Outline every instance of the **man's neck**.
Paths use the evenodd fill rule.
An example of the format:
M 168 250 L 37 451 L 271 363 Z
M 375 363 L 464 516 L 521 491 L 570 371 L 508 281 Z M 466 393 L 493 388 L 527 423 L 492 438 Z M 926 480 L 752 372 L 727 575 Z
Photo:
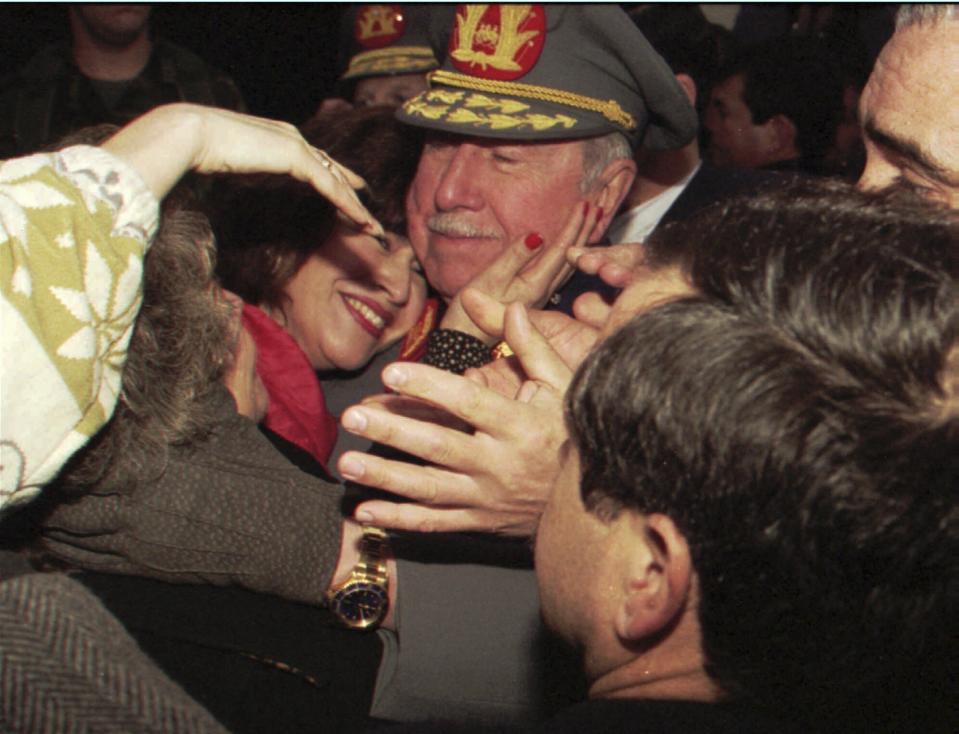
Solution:
M 96 40 L 86 33 L 74 33 L 73 53 L 75 62 L 82 73 L 89 78 L 106 81 L 124 81 L 136 78 L 146 66 L 152 51 L 152 44 L 148 33 L 143 33 L 132 43 L 122 47 L 112 46 Z
M 698 143 L 694 141 L 680 149 L 671 151 L 649 152 L 644 160 L 639 163 L 637 176 L 623 204 L 623 209 L 629 209 L 651 200 L 687 177 L 701 161 Z
M 639 651 L 622 664 L 592 679 L 589 688 L 589 698 L 621 698 L 682 700 L 712 702 L 723 697 L 722 688 L 706 673 L 699 626 L 688 609 L 673 628 L 649 647 Z

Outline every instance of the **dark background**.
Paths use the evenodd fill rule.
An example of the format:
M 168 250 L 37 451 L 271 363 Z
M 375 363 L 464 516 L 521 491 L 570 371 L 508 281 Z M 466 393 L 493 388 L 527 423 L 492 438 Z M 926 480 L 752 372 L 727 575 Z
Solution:
M 311 115 L 321 99 L 332 94 L 337 74 L 338 30 L 340 16 L 346 5 L 342 3 L 289 4 L 285 3 L 178 3 L 155 5 L 151 22 L 153 31 L 193 51 L 231 76 L 240 88 L 252 113 L 300 124 Z M 0 46 L 3 50 L 0 76 L 13 72 L 46 43 L 69 40 L 69 26 L 64 4 L 0 4 Z
M 234 78 L 252 113 L 300 124 L 310 117 L 322 98 L 334 94 L 340 53 L 340 19 L 348 3 L 170 3 L 154 5 L 152 24 L 154 31 L 193 51 Z M 876 55 L 892 31 L 892 20 L 897 4 L 865 3 L 744 3 L 732 33 L 740 44 L 752 44 L 787 32 L 791 26 L 828 24 L 822 34 L 834 48 L 855 59 L 863 84 Z M 65 3 L 0 3 L 1 77 L 23 65 L 42 45 L 70 38 Z

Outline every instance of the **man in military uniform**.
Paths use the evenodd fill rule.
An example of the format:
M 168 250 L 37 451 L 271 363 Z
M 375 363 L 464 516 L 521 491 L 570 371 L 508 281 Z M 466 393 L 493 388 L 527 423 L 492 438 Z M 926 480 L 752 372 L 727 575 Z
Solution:
M 430 89 L 407 102 L 397 113 L 400 120 L 426 130 L 425 147 L 407 200 L 408 235 L 429 282 L 444 306 L 453 309 L 464 286 L 498 270 L 503 280 L 522 279 L 524 263 L 515 254 L 529 248 L 545 257 L 562 244 L 564 229 L 574 213 L 586 210 L 587 242 L 599 242 L 636 176 L 632 150 L 641 142 L 651 149 L 679 148 L 693 139 L 697 117 L 671 71 L 621 10 L 614 6 L 471 5 L 437 18 L 436 29 L 451 30 L 443 65 L 429 75 Z M 534 580 L 525 544 L 504 541 L 469 543 L 447 538 L 423 539 L 397 549 L 397 639 L 388 638 L 371 714 L 388 719 L 418 720 L 442 710 L 456 710 L 460 717 L 505 721 L 543 713 L 543 682 L 560 676 L 555 651 L 543 648 Z M 345 478 L 372 485 L 385 458 L 349 451 L 337 465 Z M 464 335 L 433 327 L 442 320 L 433 313 L 434 322 L 412 332 L 412 340 L 426 341 L 427 356 L 438 342 L 466 352 Z M 553 295 L 552 306 L 567 309 L 577 293 L 595 284 L 570 280 Z M 489 466 L 488 480 L 513 481 L 509 466 Z M 491 342 L 467 350 L 481 356 Z M 407 355 L 416 355 L 416 345 L 408 340 Z M 556 447 L 541 445 L 536 451 L 547 454 Z M 479 341 L 488 335 L 469 331 Z
M 348 59 L 338 84 L 338 96 L 323 100 L 316 114 L 333 112 L 340 108 L 387 105 L 396 107 L 427 89 L 426 73 L 438 67 L 438 62 L 428 39 L 430 15 L 433 9 L 430 5 L 365 4 L 353 6 L 343 15 L 341 26 L 341 57 Z
M 0 157 L 5 158 L 35 151 L 80 128 L 102 123 L 123 125 L 152 108 L 170 102 L 185 101 L 245 112 L 244 99 L 232 80 L 189 51 L 150 34 L 150 7 L 135 5 L 74 5 L 67 9 L 73 45 L 51 45 L 32 57 L 22 69 L 7 78 L 0 89 Z

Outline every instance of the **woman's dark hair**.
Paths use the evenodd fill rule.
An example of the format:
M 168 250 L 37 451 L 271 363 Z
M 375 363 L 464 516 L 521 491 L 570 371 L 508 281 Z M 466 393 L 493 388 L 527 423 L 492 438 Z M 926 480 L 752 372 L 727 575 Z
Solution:
M 283 300 L 283 289 L 311 255 L 317 251 L 331 234 L 336 220 L 335 209 L 309 185 L 286 177 L 269 175 L 223 181 L 221 189 L 214 194 L 212 215 L 219 248 L 217 273 L 222 285 L 250 303 L 279 307 Z M 405 195 L 416 169 L 421 148 L 421 135 L 415 130 L 396 121 L 394 108 L 375 107 L 315 117 L 300 130 L 309 142 L 364 178 L 369 188 L 359 194 L 362 201 L 387 230 L 405 233 Z

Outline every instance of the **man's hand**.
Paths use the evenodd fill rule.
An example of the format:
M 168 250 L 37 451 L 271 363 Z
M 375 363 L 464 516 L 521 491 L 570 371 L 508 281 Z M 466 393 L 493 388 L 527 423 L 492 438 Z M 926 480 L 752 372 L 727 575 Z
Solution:
M 534 308 L 540 307 L 568 276 L 571 270 L 566 253 L 570 247 L 580 248 L 585 244 L 597 221 L 598 211 L 588 212 L 585 202 L 575 208 L 556 242 L 544 243 L 538 234 L 532 233 L 523 240 L 511 243 L 493 263 L 469 282 L 468 288 L 485 294 L 501 304 L 518 303 Z M 495 341 L 488 332 L 473 322 L 463 304 L 461 291 L 450 302 L 440 325 L 443 329 L 453 329 L 470 334 L 492 345 Z
M 252 173 L 257 172 L 286 174 L 310 184 L 362 230 L 378 236 L 383 234 L 382 228 L 361 203 L 354 189 L 365 187 L 363 179 L 306 142 L 295 127 L 289 124 L 206 106 L 179 103 L 159 107 L 137 118 L 100 146 L 135 167 L 157 198 L 161 200 L 189 169 L 202 173 Z
M 523 307 L 515 303 L 506 310 L 505 335 L 528 377 L 512 400 L 471 380 L 424 365 L 398 362 L 384 369 L 383 382 L 401 396 L 416 398 L 446 411 L 475 429 L 470 433 L 365 405 L 350 407 L 343 416 L 342 425 L 351 432 L 425 459 L 427 466 L 417 466 L 357 452 L 346 452 L 337 464 L 342 475 L 351 480 L 402 495 L 414 502 L 401 504 L 372 499 L 357 506 L 356 517 L 359 521 L 385 527 L 417 531 L 485 531 L 517 536 L 532 535 L 552 487 L 558 467 L 558 450 L 567 437 L 562 415 L 562 400 L 572 372 L 531 323 Z
M 625 243 L 607 246 L 586 248 L 580 247 L 572 247 L 567 250 L 568 263 L 585 273 L 598 276 L 608 285 L 619 288 L 623 288 L 629 285 L 636 279 L 639 266 L 645 263 L 645 249 L 643 243 Z
M 538 332 L 546 338 L 550 346 L 563 361 L 572 373 L 576 369 L 596 343 L 598 335 L 597 329 L 576 320 L 561 312 L 530 310 L 529 317 Z M 512 356 L 508 358 L 495 360 L 480 368 L 470 369 L 465 372 L 465 376 L 507 397 L 515 397 L 525 378 L 525 374 L 517 358 Z M 472 320 L 486 333 L 498 339 L 503 339 L 506 306 L 478 291 L 467 287 L 461 294 L 464 308 Z

